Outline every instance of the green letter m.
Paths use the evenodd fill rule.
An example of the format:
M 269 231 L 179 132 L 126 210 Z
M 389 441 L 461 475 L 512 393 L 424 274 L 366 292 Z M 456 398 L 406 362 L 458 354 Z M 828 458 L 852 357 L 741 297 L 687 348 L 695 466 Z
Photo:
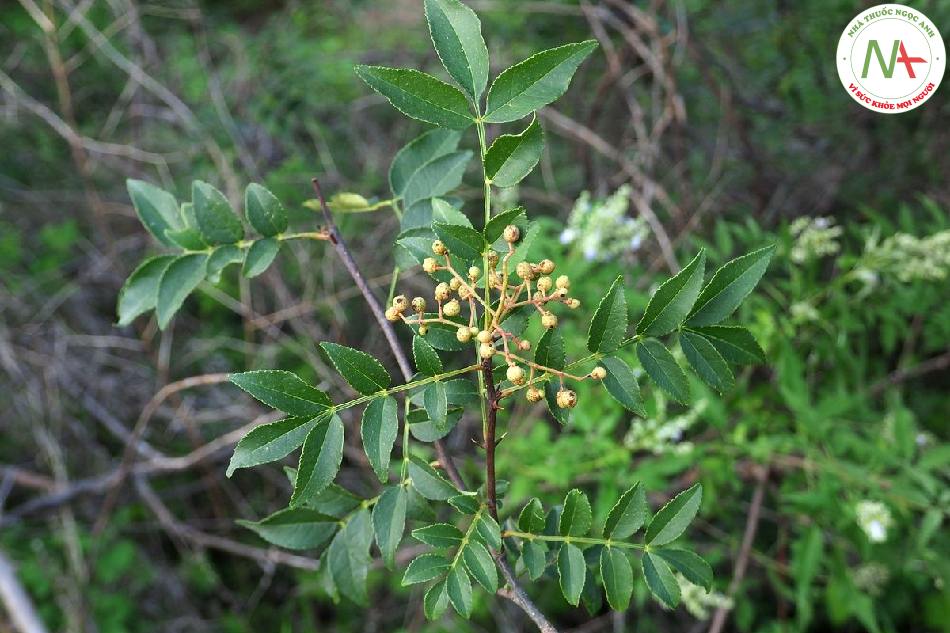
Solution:
M 872 50 L 873 51 L 882 70 L 884 77 L 888 79 L 892 78 L 895 67 L 900 40 L 895 40 L 893 46 L 889 64 L 886 65 L 884 60 L 883 55 L 877 40 L 870 40 L 868 43 L 867 51 L 862 74 L 862 78 L 867 78 L 869 68 L 871 61 Z

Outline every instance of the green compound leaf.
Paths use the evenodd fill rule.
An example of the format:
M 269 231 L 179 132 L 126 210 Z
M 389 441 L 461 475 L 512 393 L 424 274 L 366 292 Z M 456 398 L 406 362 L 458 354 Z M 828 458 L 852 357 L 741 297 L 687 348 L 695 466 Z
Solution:
M 481 24 L 475 12 L 457 0 L 425 0 L 425 13 L 433 43 L 443 65 L 448 72 L 474 101 L 478 100 L 487 85 L 489 65 L 489 57 L 487 48 L 481 33 Z
M 619 346 L 625 335 L 628 323 L 627 305 L 623 285 L 623 279 L 622 275 L 616 278 L 596 309 L 589 328 L 587 346 L 592 353 L 608 353 L 613 351 Z
M 325 418 L 317 417 L 289 417 L 272 423 L 260 425 L 249 432 L 239 441 L 235 448 L 226 473 L 230 478 L 235 470 L 272 462 L 281 459 L 302 445 L 308 434 L 318 422 L 323 422 Z
M 563 370 L 566 358 L 563 337 L 559 329 L 556 328 L 546 329 L 540 338 L 536 347 L 534 360 L 538 364 L 556 370 Z
M 522 548 L 521 558 L 531 580 L 537 580 L 543 574 L 547 563 L 546 558 L 547 547 L 540 541 L 523 541 Z
M 179 210 L 178 204 L 174 196 L 170 193 L 149 183 L 139 180 L 130 179 L 126 181 L 127 189 L 137 215 L 145 228 L 161 243 L 166 246 L 173 247 L 177 244 L 167 236 L 167 232 L 179 231 L 185 228 Z
M 606 547 L 601 550 L 600 563 L 601 576 L 608 603 L 613 610 L 620 611 L 625 611 L 629 605 L 633 589 L 633 572 L 628 558 L 622 550 L 610 547 Z
M 523 508 L 518 518 L 517 524 L 519 530 L 528 533 L 539 534 L 543 532 L 545 524 L 545 517 L 541 502 L 536 498 L 532 498 Z
M 412 140 L 397 152 L 390 166 L 389 177 L 390 188 L 395 197 L 403 197 L 406 189 L 416 173 L 432 160 L 453 152 L 457 149 L 461 136 L 461 132 L 453 130 L 439 129 L 433 129 Z
M 122 326 L 130 324 L 136 317 L 155 308 L 157 300 L 159 284 L 164 273 L 176 256 L 162 255 L 147 259 L 140 264 L 127 279 L 120 291 L 117 307 L 118 325 Z
M 645 537 L 646 544 L 655 547 L 661 546 L 671 542 L 680 536 L 692 521 L 700 507 L 702 495 L 702 485 L 697 483 L 688 489 L 678 494 L 656 513 L 648 526 Z
M 434 222 L 432 228 L 436 235 L 446 246 L 451 254 L 465 261 L 471 261 L 479 258 L 487 245 L 481 233 L 472 228 L 463 225 L 449 224 Z
M 414 360 L 417 370 L 421 373 L 428 376 L 434 376 L 443 372 L 443 365 L 441 360 L 434 348 L 422 336 L 414 336 L 412 346 Z
M 458 494 L 458 490 L 426 462 L 415 456 L 410 456 L 409 469 L 409 474 L 413 487 L 426 499 L 437 501 L 443 501 Z
M 258 370 L 229 375 L 228 380 L 258 400 L 267 405 L 292 415 L 311 418 L 325 413 L 332 405 L 330 398 L 323 392 L 309 385 L 296 375 L 288 371 L 272 370 Z
M 647 415 L 642 399 L 636 376 L 626 362 L 619 358 L 613 357 L 602 358 L 601 363 L 608 373 L 603 381 L 609 395 L 627 409 L 643 417 Z
M 408 493 L 406 488 L 402 486 L 391 486 L 384 490 L 372 512 L 372 517 L 375 537 L 385 565 L 390 569 L 394 568 L 395 554 L 404 533 L 408 499 Z
M 391 104 L 406 116 L 442 127 L 461 130 L 474 123 L 469 104 L 464 94 L 457 88 L 419 70 L 358 65 L 355 69 L 358 76 L 373 89 L 388 99 Z
M 709 340 L 726 361 L 740 365 L 762 363 L 766 360 L 764 353 L 752 334 L 746 328 L 739 326 L 729 326 L 716 325 L 699 328 L 689 328 L 689 330 L 703 336 Z
M 250 246 L 246 255 L 242 270 L 242 274 L 247 278 L 252 278 L 257 276 L 264 272 L 272 263 L 276 257 L 281 247 L 281 242 L 275 238 L 265 238 L 254 241 Z
M 662 343 L 655 339 L 646 339 L 637 344 L 637 355 L 644 369 L 651 379 L 674 399 L 683 404 L 688 404 L 690 397 L 689 385 L 685 374 L 669 351 Z
M 493 517 L 488 512 L 483 512 L 479 517 L 476 526 L 476 532 L 484 541 L 488 546 L 494 549 L 499 549 L 502 545 L 501 532 L 500 527 Z
M 576 546 L 570 543 L 564 543 L 560 548 L 557 558 L 557 565 L 561 590 L 567 602 L 574 606 L 578 606 L 586 578 L 587 570 L 583 552 Z
M 274 237 L 287 230 L 288 220 L 284 207 L 272 192 L 259 184 L 251 183 L 245 189 L 245 215 L 252 228 L 264 237 Z
M 477 498 L 474 496 L 466 494 L 461 494 L 450 498 L 446 501 L 462 514 L 471 515 L 475 515 L 480 510 L 481 506 Z
M 483 233 L 485 239 L 488 244 L 494 244 L 502 235 L 505 227 L 509 225 L 520 225 L 523 227 L 527 225 L 527 217 L 524 208 L 519 206 L 505 211 L 491 218 L 485 226 Z
M 717 324 L 731 314 L 758 283 L 767 268 L 774 251 L 773 245 L 752 252 L 732 260 L 718 269 L 709 282 L 702 290 L 686 321 L 689 327 L 699 327 Z
M 634 486 L 627 489 L 610 511 L 605 522 L 604 537 L 613 540 L 626 539 L 636 532 L 643 526 L 648 514 L 648 508 L 645 491 L 641 483 L 637 482 Z
M 680 589 L 675 577 L 666 562 L 654 552 L 645 552 L 641 560 L 643 573 L 648 587 L 655 598 L 668 608 L 675 608 L 680 600 Z
M 192 183 L 192 201 L 194 214 L 197 226 L 204 241 L 211 245 L 236 243 L 244 237 L 244 230 L 240 221 L 233 212 L 227 199 L 218 189 L 203 181 L 197 180 Z
M 408 566 L 401 582 L 402 586 L 406 586 L 429 581 L 439 577 L 447 571 L 449 567 L 449 563 L 443 555 L 435 553 L 426 553 L 412 560 Z
M 511 187 L 518 183 L 532 171 L 539 161 L 543 150 L 543 132 L 536 116 L 530 125 L 521 134 L 515 135 L 508 134 L 499 136 L 488 149 L 484 159 L 485 172 L 487 177 L 498 187 Z
M 587 496 L 581 491 L 577 489 L 573 489 L 566 494 L 559 522 L 559 533 L 563 536 L 585 536 L 590 529 L 592 521 L 592 510 Z
M 490 593 L 494 594 L 498 587 L 498 581 L 497 572 L 494 561 L 486 547 L 477 541 L 469 541 L 463 551 L 462 557 L 466 568 L 473 578 Z
M 339 526 L 338 520 L 315 510 L 307 508 L 288 508 L 279 511 L 259 521 L 237 520 L 238 524 L 255 532 L 268 543 L 289 549 L 302 550 L 319 548 L 329 540 Z
M 414 172 L 407 183 L 402 195 L 404 207 L 408 209 L 417 203 L 426 199 L 445 195 L 455 189 L 461 184 L 464 173 L 472 157 L 472 151 L 464 150 L 441 155 L 424 164 L 418 171 Z
M 205 277 L 209 254 L 205 253 L 195 253 L 177 256 L 165 269 L 159 281 L 156 303 L 156 311 L 159 327 L 162 331 L 167 327 L 173 317 L 181 307 L 185 300 Z
M 331 483 L 336 476 L 342 461 L 344 430 L 342 422 L 338 416 L 333 415 L 326 421 L 319 422 L 307 435 L 300 456 L 294 488 L 290 501 L 291 507 L 298 506 L 311 500 Z
M 446 581 L 443 579 L 433 585 L 424 595 L 424 613 L 429 620 L 434 620 L 443 614 L 447 609 L 449 602 Z
M 734 376 L 726 361 L 711 342 L 701 335 L 688 331 L 683 331 L 679 338 L 680 346 L 688 362 L 705 383 L 722 393 L 734 387 Z
M 373 530 L 369 510 L 361 509 L 355 513 L 332 541 L 327 553 L 327 560 L 333 581 L 340 593 L 348 597 L 358 604 L 365 605 L 367 601 L 366 579 L 370 561 L 369 552 L 373 537 Z
M 449 599 L 453 607 L 463 618 L 470 618 L 473 600 L 471 582 L 467 572 L 462 565 L 456 565 L 449 573 L 446 579 L 446 585 Z
M 423 395 L 424 407 L 429 419 L 433 424 L 436 429 L 446 428 L 448 417 L 448 411 L 447 390 L 445 384 L 441 382 L 434 382 L 426 387 Z
M 710 591 L 712 587 L 713 577 L 713 571 L 709 564 L 694 552 L 678 548 L 657 549 L 652 552 L 662 558 L 674 569 L 679 572 L 689 581 Z
M 236 244 L 225 244 L 213 248 L 208 260 L 206 271 L 206 279 L 213 284 L 219 283 L 224 269 L 231 264 L 240 263 L 245 260 L 245 253 Z
M 460 530 L 453 525 L 446 523 L 436 523 L 412 530 L 412 537 L 428 545 L 439 548 L 446 548 L 458 546 L 464 537 Z
M 680 326 L 694 304 L 699 294 L 703 279 L 705 260 L 705 253 L 702 249 L 689 264 L 673 277 L 662 284 L 654 293 L 643 316 L 637 326 L 637 334 L 661 336 L 673 331 Z
M 584 42 L 568 44 L 538 53 L 502 72 L 493 82 L 488 94 L 485 122 L 500 123 L 517 120 L 556 100 L 566 91 L 576 69 L 598 45 L 593 39 Z
M 369 395 L 384 390 L 391 385 L 391 377 L 381 363 L 370 355 L 355 349 L 329 342 L 322 342 L 319 347 L 325 352 L 336 369 L 351 387 L 363 395 Z
M 397 403 L 394 398 L 388 396 L 383 398 L 378 398 L 371 401 L 364 411 L 361 424 L 361 439 L 365 453 L 374 471 L 381 482 L 387 481 L 391 454 L 398 432 L 398 424 Z

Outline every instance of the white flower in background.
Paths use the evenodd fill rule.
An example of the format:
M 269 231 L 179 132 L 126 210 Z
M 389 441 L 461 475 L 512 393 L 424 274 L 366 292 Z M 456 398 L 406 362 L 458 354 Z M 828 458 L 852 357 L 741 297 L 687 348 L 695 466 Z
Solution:
M 873 596 L 876 596 L 881 594 L 890 577 L 890 573 L 887 567 L 880 563 L 872 562 L 860 566 L 852 570 L 850 575 L 856 587 L 864 591 Z
M 790 227 L 791 234 L 795 239 L 790 255 L 791 261 L 800 264 L 840 252 L 840 246 L 838 239 L 843 233 L 842 227 L 836 226 L 833 218 L 825 217 L 810 218 L 802 217 L 795 220 Z
M 862 258 L 862 268 L 883 275 L 892 275 L 902 282 L 919 281 L 940 281 L 950 276 L 950 229 L 921 238 L 905 233 L 898 233 L 879 242 L 877 235 L 872 235 L 865 244 L 865 252 Z
M 733 601 L 723 594 L 716 592 L 707 592 L 704 588 L 692 583 L 680 574 L 676 574 L 676 579 L 679 584 L 682 604 L 697 620 L 708 620 L 711 615 L 711 609 L 725 608 L 732 609 Z
M 806 301 L 802 302 L 797 302 L 791 305 L 790 312 L 792 319 L 794 323 L 801 323 L 816 322 L 820 320 L 820 314 L 814 306 Z
M 632 451 L 643 450 L 658 454 L 670 453 L 677 454 L 686 454 L 693 450 L 693 443 L 681 441 L 684 433 L 697 422 L 707 406 L 707 401 L 703 399 L 698 400 L 689 410 L 682 414 L 668 419 L 666 417 L 666 399 L 657 391 L 658 412 L 656 417 L 634 420 L 624 440 L 624 445 Z
M 567 225 L 560 235 L 560 241 L 564 244 L 571 244 L 580 249 L 586 259 L 602 261 L 609 260 L 626 253 L 634 253 L 640 249 L 649 232 L 646 222 L 641 218 L 632 218 L 627 216 L 631 188 L 627 185 L 622 185 L 616 192 L 605 199 L 592 201 L 589 191 L 582 192 L 576 201 L 567 221 Z
M 893 520 L 889 509 L 883 503 L 865 500 L 857 503 L 855 507 L 856 519 L 859 526 L 865 533 L 869 541 L 873 543 L 880 543 L 887 540 L 887 530 L 892 524 Z

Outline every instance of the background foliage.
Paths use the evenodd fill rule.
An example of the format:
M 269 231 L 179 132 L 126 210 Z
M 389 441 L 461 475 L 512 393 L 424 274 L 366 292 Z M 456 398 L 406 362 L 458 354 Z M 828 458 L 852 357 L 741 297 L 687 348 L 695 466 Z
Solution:
M 687 409 L 646 388 L 647 419 L 633 418 L 612 401 L 583 392 L 572 425 L 561 429 L 525 403 L 515 409 L 499 467 L 512 481 L 504 500 L 514 508 L 539 492 L 546 508 L 575 486 L 606 502 L 640 479 L 658 503 L 695 482 L 704 484 L 704 502 L 688 543 L 714 564 L 715 594 L 684 590 L 689 611 L 668 612 L 650 600 L 638 576 L 634 604 L 624 617 L 588 603 L 591 613 L 568 608 L 554 590 L 533 595 L 560 627 L 588 630 L 704 630 L 721 604 L 734 604 L 725 626 L 740 630 L 946 630 L 950 608 L 946 551 L 950 340 L 947 97 L 939 92 L 924 108 L 889 118 L 858 109 L 844 93 L 827 58 L 844 24 L 864 5 L 851 2 L 493 2 L 471 2 L 481 15 L 496 72 L 536 51 L 565 41 L 602 40 L 563 100 L 539 117 L 549 140 L 539 170 L 507 195 L 543 219 L 533 255 L 553 258 L 590 292 L 583 305 L 594 306 L 617 273 L 589 248 L 597 244 L 626 269 L 628 302 L 639 313 L 652 290 L 703 245 L 711 268 L 765 243 L 779 244 L 768 274 L 739 315 L 763 344 L 769 364 L 736 373 L 737 386 L 721 398 L 697 381 L 691 387 L 704 397 Z M 279 467 L 223 478 L 229 445 L 196 452 L 265 412 L 221 383 L 225 372 L 276 367 L 291 369 L 324 387 L 346 388 L 316 352 L 313 340 L 333 340 L 389 358 L 348 278 L 328 248 L 297 244 L 250 288 L 231 270 L 215 285 L 203 284 L 165 334 L 151 322 L 115 329 L 114 298 L 122 281 L 151 245 L 134 216 L 123 184 L 127 176 L 156 182 L 187 199 L 192 179 L 208 180 L 237 202 L 247 181 L 262 181 L 286 203 L 294 230 L 313 230 L 308 179 L 318 173 L 326 189 L 388 197 L 387 167 L 395 151 L 424 128 L 401 117 L 361 84 L 351 70 L 355 63 L 418 66 L 437 74 L 417 2 L 221 3 L 61 2 L 0 7 L 0 284 L 0 405 L 4 410 L 0 451 L 0 542 L 50 629 L 71 631 L 430 630 L 486 630 L 527 627 L 506 603 L 477 601 L 472 622 L 425 623 L 419 592 L 398 588 L 399 577 L 380 568 L 370 575 L 371 609 L 330 600 L 305 560 L 277 559 L 232 518 L 258 518 L 283 505 L 290 487 Z M 390 241 L 399 228 L 390 214 L 345 215 L 340 228 L 380 295 L 389 288 Z M 353 490 L 372 491 L 374 474 L 348 445 L 342 477 Z M 103 479 L 124 461 L 155 469 L 115 487 Z M 468 455 L 475 419 L 461 422 L 449 448 Z M 946 4 L 915 2 L 937 25 L 950 24 Z M 472 172 L 461 192 L 467 209 L 480 203 L 480 183 Z M 588 324 L 567 322 L 564 337 L 582 347 Z M 124 459 L 129 433 L 144 419 L 139 451 Z M 594 507 L 595 522 L 603 522 L 610 507 Z

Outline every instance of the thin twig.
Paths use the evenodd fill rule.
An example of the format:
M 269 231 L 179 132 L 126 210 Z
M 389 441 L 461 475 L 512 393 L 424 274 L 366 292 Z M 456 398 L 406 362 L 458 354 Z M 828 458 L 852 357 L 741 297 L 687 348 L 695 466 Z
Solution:
M 139 441 L 143 436 L 150 420 L 160 405 L 170 396 L 180 391 L 198 386 L 217 384 L 227 381 L 229 374 L 224 373 L 199 375 L 168 384 L 161 388 L 147 404 L 140 415 L 132 432 L 131 439 L 126 445 L 117 473 L 117 477 L 105 499 L 93 528 L 93 533 L 98 534 L 104 528 L 116 500 L 120 488 L 126 477 L 131 470 L 134 456 L 138 449 Z
M 748 564 L 758 526 L 766 486 L 769 474 L 769 466 L 764 466 L 757 472 L 757 483 L 754 490 L 748 514 L 743 537 L 731 580 L 726 595 L 731 598 L 735 595 L 745 574 Z M 708 633 L 720 633 L 722 629 L 731 606 L 719 606 L 713 616 Z
M 384 310 L 370 288 L 342 238 L 322 193 L 318 179 L 313 177 L 312 184 L 321 207 L 325 223 L 325 229 L 330 237 L 330 241 L 354 282 L 360 290 L 366 302 L 383 332 L 405 380 L 410 381 L 413 375 L 412 368 L 399 342 L 392 324 L 385 317 Z M 437 439 L 434 443 L 439 462 L 453 484 L 458 488 L 464 490 L 465 484 L 441 441 Z
M 485 389 L 485 396 L 487 404 L 487 416 L 486 430 L 484 439 L 486 456 L 486 501 L 493 518 L 498 519 L 497 510 L 496 476 L 495 469 L 496 429 L 498 405 L 498 395 L 494 384 L 493 369 L 491 359 L 483 359 L 482 367 Z
M 46 633 L 47 629 L 42 622 L 30 598 L 18 580 L 13 565 L 2 551 L 0 551 L 0 600 L 9 615 L 14 629 L 22 633 Z
M 506 581 L 507 587 L 498 589 L 497 594 L 508 599 L 522 610 L 538 628 L 541 633 L 558 633 L 556 629 L 521 588 L 517 581 L 513 572 L 504 556 L 504 552 L 494 552 L 495 561 Z

